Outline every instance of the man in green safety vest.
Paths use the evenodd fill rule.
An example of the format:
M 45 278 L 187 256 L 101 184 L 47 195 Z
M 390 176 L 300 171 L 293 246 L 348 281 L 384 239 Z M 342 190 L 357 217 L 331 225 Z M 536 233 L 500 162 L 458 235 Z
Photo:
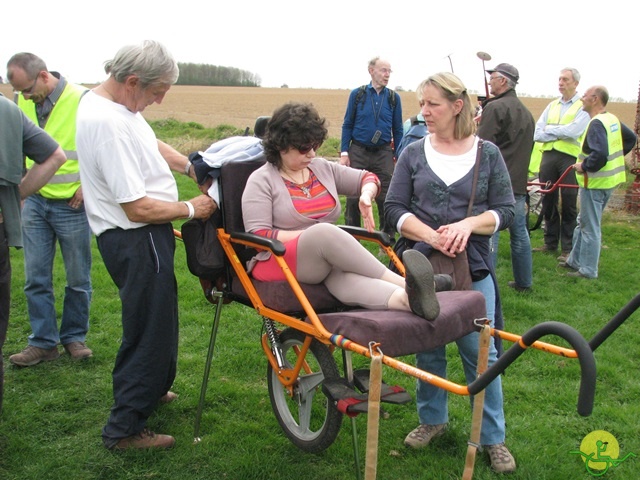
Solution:
M 576 91 L 581 76 L 575 68 L 565 68 L 560 73 L 558 86 L 562 96 L 548 105 L 537 122 L 534 134 L 534 151 L 541 147 L 542 153 L 539 174 L 540 182 L 556 183 L 563 173 L 575 163 L 580 151 L 582 136 L 589 121 L 589 115 L 583 110 L 580 96 Z M 577 188 L 560 188 L 560 195 L 556 190 L 545 195 L 543 199 L 544 237 L 544 246 L 532 250 L 555 253 L 560 245 L 562 260 L 565 260 L 572 247 L 573 232 L 576 226 L 577 210 Z M 562 184 L 576 184 L 575 174 L 571 172 L 563 179 Z M 561 208 L 559 208 L 559 195 L 561 199 Z
M 58 343 L 75 360 L 91 357 L 92 351 L 84 344 L 89 325 L 89 310 L 92 290 L 90 273 L 91 265 L 91 233 L 84 207 L 75 142 L 77 107 L 87 89 L 71 84 L 57 72 L 50 72 L 42 59 L 31 53 L 22 52 L 14 55 L 7 64 L 7 76 L 14 89 L 15 101 L 28 118 L 43 129 L 60 144 L 68 159 L 45 186 L 25 200 L 22 212 L 22 223 L 24 243 L 25 291 L 32 333 L 29 337 L 27 347 L 20 353 L 12 355 L 9 359 L 14 365 L 29 366 L 42 362 L 59 358 Z M 58 330 L 52 270 L 58 242 L 66 271 L 66 281 L 61 322 Z M 30 169 L 34 162 L 27 156 L 25 168 Z
M 588 89 L 582 97 L 583 108 L 589 115 L 591 119 L 588 125 L 578 160 L 574 167 L 579 188 L 580 208 L 578 223 L 573 236 L 573 247 L 566 261 L 559 265 L 569 269 L 567 276 L 593 279 L 598 277 L 598 266 L 601 247 L 601 226 L 602 214 L 615 188 L 626 181 L 624 156 L 632 150 L 637 140 L 635 133 L 619 121 L 616 116 L 606 111 L 609 95 L 607 89 L 602 86 L 595 86 Z

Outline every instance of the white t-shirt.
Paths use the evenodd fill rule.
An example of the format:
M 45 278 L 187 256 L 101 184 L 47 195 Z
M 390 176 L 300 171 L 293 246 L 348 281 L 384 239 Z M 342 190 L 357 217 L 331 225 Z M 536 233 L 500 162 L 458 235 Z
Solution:
M 437 152 L 432 146 L 430 141 L 431 137 L 428 135 L 424 144 L 425 152 L 430 167 L 435 174 L 448 186 L 449 186 L 462 178 L 474 167 L 475 163 L 478 145 L 478 137 L 475 138 L 472 148 L 466 152 L 460 155 L 447 155 Z
M 159 152 L 157 139 L 152 129 L 140 113 L 132 113 L 125 107 L 89 91 L 83 98 L 78 108 L 76 141 L 85 206 L 90 226 L 95 235 L 116 227 L 127 229 L 138 228 L 147 224 L 130 222 L 120 204 L 137 200 L 146 196 L 155 199 L 172 202 L 179 200 L 176 182 L 167 163 Z

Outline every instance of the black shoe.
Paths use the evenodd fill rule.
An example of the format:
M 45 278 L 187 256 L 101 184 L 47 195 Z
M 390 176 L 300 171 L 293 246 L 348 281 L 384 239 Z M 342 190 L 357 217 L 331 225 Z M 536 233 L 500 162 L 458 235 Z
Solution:
M 508 287 L 512 288 L 518 292 L 523 293 L 528 293 L 532 291 L 532 287 L 522 287 L 518 285 L 515 281 L 509 281 L 507 285 L 508 285 Z
M 435 292 L 447 291 L 452 291 L 455 287 L 455 283 L 450 275 L 446 274 L 435 274 L 434 276 Z
M 440 309 L 438 301 L 435 292 L 435 288 L 433 268 L 428 259 L 418 251 L 409 249 L 403 253 L 402 258 L 406 271 L 406 290 L 411 310 L 415 314 L 427 320 L 434 320 L 439 315 Z

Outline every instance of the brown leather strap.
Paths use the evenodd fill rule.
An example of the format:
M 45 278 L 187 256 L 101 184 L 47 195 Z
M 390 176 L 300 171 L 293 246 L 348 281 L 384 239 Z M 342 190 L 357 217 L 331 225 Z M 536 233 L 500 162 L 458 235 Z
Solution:
M 474 174 L 473 179 L 470 199 L 467 212 L 467 217 L 471 216 L 473 205 L 474 204 L 477 185 L 479 174 L 479 169 L 483 146 L 484 141 L 482 139 L 478 139 L 478 145 L 476 158 L 474 168 Z

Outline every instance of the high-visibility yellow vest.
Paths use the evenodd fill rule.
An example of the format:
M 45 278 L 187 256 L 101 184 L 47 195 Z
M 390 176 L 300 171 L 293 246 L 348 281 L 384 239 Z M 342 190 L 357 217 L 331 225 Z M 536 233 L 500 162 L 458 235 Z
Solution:
M 537 177 L 539 174 L 540 166 L 542 158 L 543 146 L 544 144 L 540 142 L 535 142 L 532 151 L 529 164 L 528 173 L 529 177 Z
M 582 101 L 578 100 L 572 104 L 562 117 L 560 115 L 562 105 L 559 98 L 550 104 L 547 120 L 547 125 L 567 125 L 574 121 L 575 117 L 582 107 Z M 584 137 L 584 133 L 577 139 L 560 139 L 555 141 L 543 143 L 542 151 L 548 151 L 554 149 L 577 158 L 581 151 L 581 145 Z
M 80 185 L 79 165 L 77 156 L 75 139 L 76 129 L 76 115 L 79 102 L 82 96 L 87 90 L 86 88 L 67 83 L 61 95 L 50 114 L 44 128 L 60 145 L 68 159 L 60 168 L 48 183 L 37 192 L 45 198 L 56 199 L 67 199 L 73 196 Z M 36 104 L 20 95 L 18 95 L 18 104 L 25 114 L 37 125 L 39 124 L 37 117 Z M 27 169 L 31 168 L 35 163 L 28 157 L 26 163 Z
M 609 189 L 613 188 L 626 181 L 622 134 L 620 122 L 616 116 L 610 113 L 604 112 L 593 117 L 589 124 L 597 119 L 601 121 L 605 128 L 607 133 L 608 145 L 608 152 L 607 161 L 603 168 L 596 172 L 586 172 L 576 175 L 579 186 L 590 189 Z M 577 162 L 581 163 L 588 155 L 581 151 Z

